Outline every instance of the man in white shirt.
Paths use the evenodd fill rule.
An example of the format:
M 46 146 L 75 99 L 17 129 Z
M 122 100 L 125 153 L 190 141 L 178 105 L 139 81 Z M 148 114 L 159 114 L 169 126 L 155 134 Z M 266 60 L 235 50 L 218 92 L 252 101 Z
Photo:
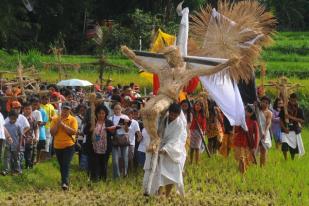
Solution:
M 144 167 L 144 165 L 146 157 L 146 149 L 150 142 L 150 138 L 148 133 L 146 129 L 144 127 L 142 130 L 142 137 L 140 142 L 138 148 L 137 158 L 139 166 Z
M 135 134 L 139 135 L 138 136 L 138 139 L 141 139 L 141 133 L 140 129 L 139 124 L 136 120 L 133 119 L 133 112 L 134 112 L 132 108 L 128 108 L 125 110 L 125 114 L 129 117 L 130 121 L 129 132 L 128 130 L 129 140 L 130 142 L 128 154 L 129 162 L 129 167 L 132 171 L 133 167 L 133 162 L 135 146 Z

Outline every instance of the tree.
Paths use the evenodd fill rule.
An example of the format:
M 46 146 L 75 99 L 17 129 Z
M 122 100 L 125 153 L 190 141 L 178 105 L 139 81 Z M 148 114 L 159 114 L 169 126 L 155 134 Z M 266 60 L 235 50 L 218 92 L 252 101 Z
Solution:
M 307 0 L 283 0 L 279 1 L 275 0 L 268 0 L 270 1 L 265 1 L 265 2 L 269 8 L 273 10 L 279 22 L 279 28 L 284 29 L 290 30 L 291 29 L 296 30 L 308 28 L 309 24 L 308 22 L 309 20 L 308 16 L 309 6 L 309 1 Z

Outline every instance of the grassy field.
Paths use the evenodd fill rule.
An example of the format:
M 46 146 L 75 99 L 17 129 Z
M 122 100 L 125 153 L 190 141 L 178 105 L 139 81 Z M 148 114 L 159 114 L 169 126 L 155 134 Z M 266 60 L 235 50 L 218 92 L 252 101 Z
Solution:
M 70 191 L 66 192 L 61 191 L 59 184 L 60 177 L 57 162 L 53 160 L 37 165 L 33 170 L 25 171 L 23 175 L 18 177 L 0 177 L 0 205 L 54 205 L 58 204 L 67 205 L 157 205 L 271 205 L 309 205 L 309 184 L 308 171 L 309 159 L 308 155 L 294 160 L 284 161 L 281 152 L 272 147 L 269 153 L 269 158 L 266 167 L 262 168 L 258 166 L 251 166 L 246 174 L 243 177 L 237 170 L 237 166 L 232 156 L 227 159 L 217 156 L 210 159 L 203 153 L 203 159 L 198 166 L 186 165 L 185 186 L 186 195 L 182 199 L 174 193 L 169 199 L 155 197 L 149 198 L 143 197 L 141 186 L 143 174 L 142 170 L 135 174 L 130 174 L 128 178 L 115 181 L 111 180 L 111 173 L 107 182 L 92 183 L 88 181 L 86 174 L 78 170 L 77 159 L 75 158 L 72 166 L 71 181 L 71 187 Z M 305 148 L 309 148 L 309 129 L 303 130 L 303 137 Z
M 309 184 L 308 171 L 309 159 L 307 155 L 294 161 L 284 161 L 281 152 L 272 148 L 270 152 L 267 166 L 263 169 L 253 165 L 245 176 L 241 176 L 236 169 L 236 164 L 232 157 L 225 159 L 219 156 L 209 159 L 203 153 L 203 159 L 199 166 L 186 166 L 185 184 L 186 196 L 182 199 L 174 194 L 170 199 L 146 198 L 142 196 L 141 184 L 143 173 L 141 169 L 136 175 L 131 175 L 127 178 L 115 182 L 110 179 L 107 183 L 90 183 L 85 173 L 78 170 L 77 158 L 74 159 L 71 178 L 72 186 L 70 191 L 63 193 L 59 187 L 59 174 L 57 162 L 53 160 L 38 165 L 32 171 L 25 171 L 21 177 L 0 177 L 0 205 L 55 205 L 61 203 L 65 205 L 183 205 L 309 205 Z M 299 83 L 303 86 L 300 90 L 302 108 L 309 108 L 309 58 L 309 32 L 283 32 L 276 35 L 276 43 L 271 47 L 263 52 L 263 58 L 267 64 L 267 81 L 276 78 L 285 73 L 293 82 Z M 25 66 L 35 65 L 40 70 L 42 81 L 57 82 L 56 70 L 43 70 L 43 62 L 54 62 L 54 56 L 44 55 L 34 50 L 27 53 L 10 55 L 0 50 L 0 70 L 15 70 L 19 57 Z M 109 55 L 108 60 L 112 63 L 122 65 L 126 68 L 131 67 L 130 72 L 125 69 L 119 70 L 108 68 L 105 77 L 110 77 L 114 80 L 113 84 L 127 84 L 133 81 L 140 85 L 143 92 L 145 87 L 150 92 L 151 83 L 138 75 L 131 62 L 119 55 Z M 98 78 L 97 67 L 83 67 L 80 72 L 69 70 L 69 77 L 85 79 L 95 82 Z M 69 56 L 63 55 L 62 60 L 67 63 L 84 63 L 96 61 L 95 56 Z M 303 133 L 305 148 L 309 148 L 309 129 L 305 129 Z M 275 89 L 267 89 L 269 94 L 274 95 Z M 308 111 L 305 117 L 309 116 Z

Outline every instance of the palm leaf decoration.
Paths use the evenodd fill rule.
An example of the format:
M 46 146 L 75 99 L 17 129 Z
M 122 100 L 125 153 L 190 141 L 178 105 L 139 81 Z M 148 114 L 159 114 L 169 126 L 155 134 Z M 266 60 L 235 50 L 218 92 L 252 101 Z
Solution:
M 275 32 L 275 29 L 277 21 L 271 13 L 266 11 L 264 6 L 257 1 L 247 0 L 234 3 L 226 0 L 221 0 L 217 4 L 218 11 L 209 5 L 194 13 L 191 17 L 191 25 L 190 34 L 194 43 L 188 45 L 190 54 L 213 57 L 226 58 L 228 59 L 236 56 L 240 58 L 240 63 L 230 68 L 230 75 L 234 80 L 238 81 L 241 79 L 247 81 L 251 79 L 254 68 L 254 64 L 260 56 L 263 47 L 270 45 L 273 42 L 272 37 Z

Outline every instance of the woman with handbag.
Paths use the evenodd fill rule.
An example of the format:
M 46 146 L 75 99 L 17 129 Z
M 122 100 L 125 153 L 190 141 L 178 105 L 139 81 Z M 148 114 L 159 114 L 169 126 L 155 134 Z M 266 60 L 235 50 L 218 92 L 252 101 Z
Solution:
M 121 157 L 123 160 L 123 170 L 122 172 L 124 177 L 128 176 L 127 175 L 128 167 L 128 154 L 129 144 L 130 146 L 128 131 L 129 133 L 129 124 L 130 120 L 128 116 L 123 114 L 122 113 L 122 108 L 120 103 L 116 103 L 113 107 L 113 111 L 114 113 L 110 118 L 114 125 L 116 125 L 116 130 L 115 134 L 112 139 L 112 154 L 113 174 L 113 178 L 117 178 L 120 177 L 120 173 L 119 158 Z
M 112 122 L 107 118 L 108 114 L 108 109 L 102 103 L 95 108 L 95 126 L 91 127 L 90 123 L 87 123 L 86 127 L 85 127 L 84 131 L 87 136 L 88 142 L 91 144 L 88 144 L 89 166 L 90 179 L 93 181 L 97 181 L 101 179 L 106 180 L 107 176 L 107 170 L 108 158 L 110 150 L 111 138 L 115 129 Z

